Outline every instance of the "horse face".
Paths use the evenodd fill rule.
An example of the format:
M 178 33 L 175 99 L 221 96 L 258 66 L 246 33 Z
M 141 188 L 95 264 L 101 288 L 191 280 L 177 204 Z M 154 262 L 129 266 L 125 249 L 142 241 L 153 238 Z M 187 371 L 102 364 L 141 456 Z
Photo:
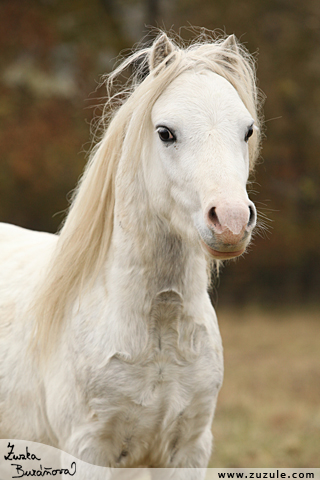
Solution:
M 178 212 L 183 216 L 187 215 L 195 227 L 207 252 L 216 259 L 228 259 L 242 254 L 250 240 L 251 233 L 256 223 L 256 210 L 254 204 L 249 200 L 246 189 L 249 172 L 249 161 L 248 144 L 249 138 L 254 132 L 254 121 L 233 86 L 221 76 L 209 71 L 190 71 L 182 74 L 166 89 L 156 102 L 152 111 L 152 120 L 154 131 L 152 160 L 154 176 L 152 180 L 153 187 L 160 193 L 161 186 L 166 185 L 167 202 L 173 215 Z

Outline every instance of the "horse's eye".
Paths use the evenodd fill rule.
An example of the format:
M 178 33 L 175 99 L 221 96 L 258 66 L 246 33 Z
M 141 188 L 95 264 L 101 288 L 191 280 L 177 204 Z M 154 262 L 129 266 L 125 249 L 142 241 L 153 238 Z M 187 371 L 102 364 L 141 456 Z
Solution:
M 175 135 L 166 127 L 162 126 L 160 126 L 157 128 L 157 132 L 158 134 L 160 139 L 165 143 L 171 143 L 175 141 L 176 139 Z
M 248 142 L 248 139 L 252 136 L 253 132 L 253 125 L 251 125 L 248 129 L 246 134 L 245 137 L 245 142 Z

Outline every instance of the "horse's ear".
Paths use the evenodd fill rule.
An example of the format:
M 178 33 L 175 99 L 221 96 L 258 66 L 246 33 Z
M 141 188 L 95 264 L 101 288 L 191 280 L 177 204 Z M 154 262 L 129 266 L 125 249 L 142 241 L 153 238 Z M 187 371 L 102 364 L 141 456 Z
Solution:
M 156 39 L 151 48 L 149 59 L 149 65 L 150 71 L 154 70 L 157 67 L 173 52 L 176 48 L 172 42 L 170 41 L 164 32 L 158 39 Z
M 222 42 L 223 47 L 234 52 L 235 53 L 239 53 L 239 49 L 238 44 L 236 38 L 234 34 L 233 34 L 229 36 Z

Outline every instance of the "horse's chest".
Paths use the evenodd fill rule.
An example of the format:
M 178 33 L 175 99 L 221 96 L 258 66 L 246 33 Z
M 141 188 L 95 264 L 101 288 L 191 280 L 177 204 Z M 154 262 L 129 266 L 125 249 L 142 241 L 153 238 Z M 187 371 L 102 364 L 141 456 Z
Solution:
M 106 400 L 102 411 L 97 404 L 97 409 L 104 418 L 104 436 L 107 442 L 112 439 L 114 453 L 113 458 L 122 464 L 125 462 L 127 466 L 138 464 L 145 454 L 150 457 L 150 450 L 155 457 L 149 461 L 157 463 L 158 456 L 172 458 L 172 452 L 183 437 L 186 442 L 188 436 L 211 421 L 216 398 L 222 378 L 222 360 L 218 341 L 216 346 L 203 326 L 196 325 L 190 319 L 179 316 L 177 306 L 170 306 L 169 310 L 161 305 L 156 314 L 151 316 L 149 339 L 145 349 L 132 358 L 116 355 L 112 357 L 109 363 L 103 389 L 103 396 Z M 137 445 L 144 446 L 144 452 L 137 450 Z
M 120 355 L 115 355 L 111 360 L 109 366 L 109 378 L 112 378 L 113 394 L 116 397 L 120 395 L 129 399 L 134 404 L 156 412 L 167 403 L 169 398 L 176 401 L 183 410 L 197 389 L 206 390 L 208 386 L 208 378 L 206 374 L 210 368 L 211 358 L 207 355 L 203 355 L 190 348 L 182 351 L 172 345 L 172 339 L 164 335 L 158 337 L 156 345 L 153 341 L 143 353 L 133 360 L 124 358 Z M 210 361 L 205 365 L 204 358 Z
M 214 366 L 219 363 L 217 350 L 206 328 L 202 325 L 196 324 L 194 320 L 184 313 L 178 295 L 172 291 L 164 292 L 157 297 L 150 314 L 148 329 L 148 340 L 144 348 L 128 358 L 120 354 L 116 354 L 112 357 L 108 367 L 109 383 L 116 387 L 114 391 L 115 397 L 119 394 L 128 398 L 135 404 L 158 412 L 165 404 L 175 402 L 179 405 L 179 410 L 184 409 L 191 401 L 196 391 L 210 394 L 212 390 L 212 376 L 207 374 L 214 371 Z

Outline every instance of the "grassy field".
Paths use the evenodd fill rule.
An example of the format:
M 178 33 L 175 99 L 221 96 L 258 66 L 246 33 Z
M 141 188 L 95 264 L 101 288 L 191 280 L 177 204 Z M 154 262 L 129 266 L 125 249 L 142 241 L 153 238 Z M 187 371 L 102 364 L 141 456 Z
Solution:
M 224 346 L 225 368 L 225 378 L 218 400 L 218 404 L 213 425 L 215 445 L 210 467 L 320 467 L 320 311 L 279 311 L 264 313 L 253 308 L 238 312 L 234 311 L 217 311 Z

